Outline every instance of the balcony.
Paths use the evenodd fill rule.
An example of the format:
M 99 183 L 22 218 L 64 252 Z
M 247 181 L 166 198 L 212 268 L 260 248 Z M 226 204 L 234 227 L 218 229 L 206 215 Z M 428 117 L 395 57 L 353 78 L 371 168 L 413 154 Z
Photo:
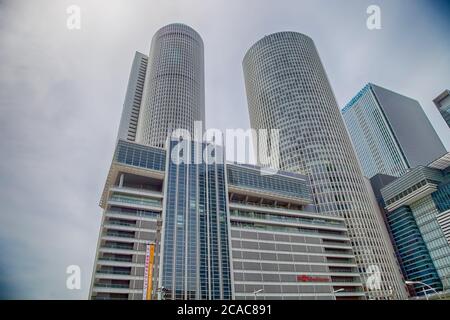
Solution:
M 110 192 L 125 194 L 129 195 L 146 196 L 151 197 L 158 198 L 162 199 L 163 197 L 162 193 L 154 190 L 144 189 L 146 188 L 129 187 L 125 186 L 123 187 L 115 186 L 110 188 Z
M 130 245 L 115 243 L 106 243 L 102 245 L 101 244 L 101 248 L 110 248 L 115 249 L 130 250 L 134 250 L 134 245 Z
M 103 283 L 97 283 L 93 285 L 95 286 L 93 287 L 98 288 L 114 288 L 129 289 L 129 284 L 121 284 Z
M 103 234 L 103 236 L 108 237 L 117 237 L 122 238 L 133 239 L 135 238 L 135 234 L 136 233 L 132 232 L 129 233 L 125 231 L 119 232 L 121 231 L 117 231 L 107 230 L 107 232 Z
M 131 270 L 126 271 L 124 270 L 111 270 L 99 269 L 101 270 L 97 270 L 96 273 L 100 274 L 104 274 L 121 275 L 131 275 Z
M 118 195 L 113 195 L 108 199 L 108 204 L 120 206 L 125 204 L 130 206 L 144 209 L 148 209 L 161 210 L 162 208 L 161 200 L 146 198 L 141 198 L 133 197 Z

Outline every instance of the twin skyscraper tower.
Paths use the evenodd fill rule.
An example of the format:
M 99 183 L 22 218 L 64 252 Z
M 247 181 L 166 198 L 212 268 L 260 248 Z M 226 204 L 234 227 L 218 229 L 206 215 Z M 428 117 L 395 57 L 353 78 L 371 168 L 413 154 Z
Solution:
M 179 142 L 168 138 L 174 129 L 184 129 L 193 133 L 195 121 L 205 122 L 204 52 L 202 39 L 196 31 L 184 24 L 169 24 L 154 34 L 149 55 L 136 53 L 132 67 L 119 130 L 117 146 L 100 204 L 104 209 L 90 293 L 92 299 L 404 299 L 407 295 L 386 229 L 359 165 L 333 92 L 315 46 L 311 38 L 297 32 L 279 32 L 264 37 L 250 48 L 242 60 L 252 130 L 277 129 L 278 133 L 276 166 L 281 170 L 271 175 L 262 175 L 258 166 L 222 162 L 189 164 L 172 163 L 172 147 Z M 200 151 L 207 147 L 207 142 L 191 142 L 200 146 Z M 270 162 L 272 157 L 257 159 L 264 163 Z M 194 158 L 194 150 L 187 155 Z

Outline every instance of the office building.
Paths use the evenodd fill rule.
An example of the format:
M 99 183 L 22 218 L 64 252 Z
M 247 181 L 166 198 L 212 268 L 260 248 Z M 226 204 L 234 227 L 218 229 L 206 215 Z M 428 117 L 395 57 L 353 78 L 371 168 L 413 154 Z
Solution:
M 282 172 L 272 175 L 261 175 L 259 167 L 249 165 L 227 164 L 227 176 L 231 232 L 235 299 L 299 299 L 316 300 L 366 299 L 345 223 L 343 218 L 334 216 L 317 214 L 310 194 L 308 177 L 300 174 Z
M 279 129 L 279 141 L 269 143 L 278 147 L 278 158 L 273 162 L 273 154 L 258 155 L 258 164 L 272 163 L 272 167 L 278 164 L 280 169 L 308 175 L 310 179 L 314 202 L 318 214 L 334 215 L 344 218 L 355 254 L 357 264 L 366 288 L 366 295 L 370 299 L 406 298 L 406 291 L 401 279 L 394 257 L 389 249 L 390 243 L 369 193 L 332 90 L 312 39 L 302 34 L 294 32 L 280 32 L 266 36 L 254 44 L 244 56 L 243 66 L 251 125 L 252 129 Z M 381 282 L 371 285 L 373 270 L 379 271 Z
M 160 271 L 161 286 L 165 291 L 165 299 L 213 300 L 212 299 L 228 300 L 232 298 L 232 286 L 230 262 L 228 208 L 227 201 L 224 153 L 220 147 L 198 142 L 171 140 L 167 150 L 167 164 L 166 168 L 162 235 Z M 210 149 L 213 154 L 208 161 L 204 161 L 203 154 Z M 183 150 L 177 152 L 180 145 Z
M 149 56 L 139 116 L 136 142 L 159 147 L 164 147 L 168 134 L 176 129 L 185 129 L 194 134 L 194 121 L 201 121 L 204 125 L 205 113 L 204 70 L 204 55 L 203 42 L 199 34 L 187 25 L 177 23 L 165 26 L 158 30 L 152 40 Z
M 100 202 L 103 213 L 90 292 L 90 298 L 95 299 L 146 299 L 154 289 L 158 287 L 159 257 L 159 246 L 161 235 L 163 199 L 163 186 L 166 161 L 166 155 L 164 149 L 119 140 L 117 144 Z
M 134 141 L 136 140 L 137 129 L 139 116 L 142 100 L 143 91 L 147 70 L 148 56 L 136 51 L 132 65 L 127 88 L 125 99 L 123 106 L 121 119 L 119 127 L 118 138 L 123 140 Z
M 344 218 L 316 213 L 309 189 L 308 176 L 284 172 L 266 176 L 260 174 L 260 168 L 249 165 L 195 162 L 177 164 L 170 160 L 178 142 L 172 140 L 165 149 L 119 140 L 101 199 L 100 205 L 104 209 L 90 293 L 91 299 L 233 299 L 366 299 Z M 195 143 L 198 147 L 187 150 L 192 160 L 206 148 L 207 144 Z M 223 160 L 224 154 L 218 151 L 217 156 Z M 257 297 L 253 295 L 262 288 Z
M 450 90 L 447 89 L 438 96 L 433 101 L 436 106 L 444 119 L 449 127 L 450 127 Z
M 318 184 L 318 171 L 311 169 L 314 179 L 299 170 L 295 172 L 279 171 L 269 175 L 261 174 L 262 167 L 225 163 L 224 149 L 209 143 L 168 138 L 167 134 L 179 127 L 192 132 L 194 120 L 204 120 L 203 47 L 197 33 L 187 26 L 176 24 L 164 27 L 154 36 L 149 56 L 136 53 L 131 72 L 115 151 L 100 202 L 103 213 L 90 291 L 91 299 L 358 299 L 365 299 L 367 291 L 371 292 L 368 298 L 402 298 L 402 292 L 391 285 L 395 273 L 389 273 L 383 254 L 383 240 L 377 236 L 378 225 L 369 212 L 363 214 L 369 234 L 358 229 L 358 239 L 355 234 L 355 223 L 361 223 L 359 215 L 348 228 L 349 215 L 338 211 L 345 210 L 358 213 L 365 200 L 365 190 L 360 184 L 351 190 L 362 204 L 338 202 L 338 197 L 345 197 L 343 185 L 359 175 L 352 170 L 350 176 L 341 176 L 339 162 L 331 162 L 326 166 L 333 169 L 332 175 L 339 178 L 335 187 Z M 376 263 L 380 263 L 381 284 L 379 288 L 367 290 L 367 274 Z M 311 180 L 315 191 L 320 188 L 329 201 L 316 201 L 323 194 L 311 191 Z M 212 163 L 203 157 L 205 149 L 216 161 Z M 325 192 L 328 187 L 338 191 L 330 195 Z M 344 133 L 343 123 L 336 127 Z M 351 160 L 349 168 L 357 168 Z M 356 242 L 357 254 L 352 249 Z M 363 248 L 362 241 L 370 244 Z M 178 149 L 180 145 L 190 147 Z
M 413 286 L 408 287 L 410 291 L 410 295 L 420 297 L 430 293 L 428 286 L 430 286 L 438 291 L 442 291 L 442 283 L 433 262 L 422 236 L 419 228 L 409 207 L 402 207 L 389 213 L 385 208 L 385 203 L 381 193 L 381 189 L 397 179 L 397 177 L 380 174 L 376 174 L 370 181 L 382 215 L 389 232 L 402 272 L 404 280 L 416 282 Z
M 419 103 L 415 100 L 373 84 L 369 83 L 343 108 L 342 114 L 364 174 L 366 177 L 370 178 L 379 173 L 398 177 L 405 173 L 409 168 L 413 168 L 419 165 L 425 165 L 444 154 L 446 150 Z
M 450 289 L 450 244 L 448 234 L 448 229 L 450 217 L 450 154 L 448 153 L 426 166 L 419 166 L 410 171 L 381 189 L 391 228 L 396 236 L 396 246 L 400 248 L 400 254 L 409 255 L 411 264 L 406 263 L 405 269 L 415 264 L 423 270 L 421 274 L 405 271 L 406 280 L 415 282 L 414 277 L 424 277 L 423 282 L 431 286 L 437 291 Z M 416 293 L 423 292 L 424 288 L 417 284 Z M 438 280 L 435 275 L 437 271 Z

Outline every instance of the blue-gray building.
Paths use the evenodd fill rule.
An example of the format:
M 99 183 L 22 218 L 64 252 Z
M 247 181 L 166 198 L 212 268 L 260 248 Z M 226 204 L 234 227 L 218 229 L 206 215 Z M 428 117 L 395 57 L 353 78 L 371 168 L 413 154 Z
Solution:
M 379 173 L 398 177 L 407 172 L 408 169 L 427 164 L 446 153 L 445 148 L 419 103 L 415 100 L 376 85 L 369 83 L 343 108 L 342 114 L 363 171 L 364 175 L 370 178 Z
M 435 266 L 415 220 L 412 212 L 410 208 L 406 206 L 397 209 L 387 215 L 387 219 L 390 232 L 392 236 L 394 245 L 404 277 L 409 281 L 418 282 L 414 285 L 415 295 L 423 295 L 429 289 L 424 285 L 420 283 L 424 283 L 432 287 L 437 291 L 442 291 L 443 287 Z
M 450 213 L 450 152 L 426 166 L 419 166 L 393 181 L 382 188 L 381 192 L 387 212 L 387 220 L 405 277 L 407 281 L 426 283 L 437 291 L 450 290 L 450 239 L 449 235 Z M 425 291 L 432 292 L 420 283 L 416 283 L 415 288 L 418 296 Z
M 436 97 L 433 101 L 436 106 L 449 127 L 450 127 L 450 89 L 449 91 L 448 89 L 443 91 L 440 95 Z
M 378 203 L 384 220 L 390 235 L 404 279 L 416 282 L 413 287 L 409 287 L 411 295 L 416 296 L 422 296 L 428 289 L 426 285 L 433 287 L 438 291 L 443 291 L 442 283 L 430 255 L 410 208 L 406 206 L 402 207 L 390 212 L 384 209 L 385 203 L 381 193 L 381 189 L 398 178 L 396 177 L 382 174 L 378 174 L 370 179 L 371 185 Z
M 194 299 L 198 300 L 225 299 L 232 299 L 232 286 L 231 282 L 229 229 L 224 155 L 219 146 L 211 147 L 211 161 L 203 161 L 202 157 L 206 149 L 212 145 L 195 142 L 171 140 L 168 149 L 166 182 L 165 187 L 165 200 L 163 218 L 160 275 L 160 285 L 166 289 L 166 298 L 175 299 Z

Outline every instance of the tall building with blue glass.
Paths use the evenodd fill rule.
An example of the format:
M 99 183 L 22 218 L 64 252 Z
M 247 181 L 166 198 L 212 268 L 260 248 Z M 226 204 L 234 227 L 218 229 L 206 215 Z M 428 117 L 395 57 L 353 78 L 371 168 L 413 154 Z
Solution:
M 400 177 L 381 189 L 381 193 L 384 200 L 389 224 L 396 248 L 397 248 L 404 275 L 407 281 L 418 282 L 414 285 L 417 295 L 422 294 L 430 289 L 419 282 L 425 283 L 437 291 L 450 290 L 450 239 L 449 235 L 450 213 L 450 154 L 448 153 L 426 166 L 419 166 Z
M 423 282 L 439 291 L 442 291 L 443 286 L 426 245 L 420 232 L 420 230 L 409 207 L 405 206 L 397 209 L 387 215 L 387 219 L 390 231 L 392 235 L 393 241 L 402 271 L 406 280 L 417 282 L 414 287 L 416 295 L 423 295 L 427 287 L 419 282 Z
M 409 168 L 414 168 L 419 165 L 425 165 L 446 153 L 445 148 L 419 103 L 415 100 L 376 85 L 369 83 L 342 109 L 342 114 L 364 174 L 369 179 L 379 173 L 398 177 L 407 172 Z
M 406 206 L 402 207 L 390 212 L 385 209 L 385 203 L 381 193 L 381 189 L 396 180 L 397 177 L 382 174 L 378 174 L 370 179 L 371 186 L 380 209 L 380 211 L 387 227 L 404 279 L 417 282 L 413 287 L 409 287 L 411 296 L 421 296 L 426 292 L 427 288 L 423 283 L 439 290 L 442 290 L 442 283 L 430 255 L 410 208 Z
M 440 95 L 436 97 L 433 101 L 435 105 L 441 114 L 444 120 L 447 124 L 450 129 L 450 90 L 448 90 L 448 89 L 443 91 Z
M 197 142 L 171 140 L 168 148 L 166 185 L 162 233 L 162 242 L 160 274 L 160 285 L 166 289 L 166 298 L 177 299 L 232 299 L 232 291 L 230 265 L 229 230 L 224 155 L 219 147 Z M 211 148 L 210 152 L 214 153 L 209 162 L 199 160 L 197 164 L 195 159 L 201 159 L 207 148 Z M 181 155 L 177 153 L 186 153 Z

